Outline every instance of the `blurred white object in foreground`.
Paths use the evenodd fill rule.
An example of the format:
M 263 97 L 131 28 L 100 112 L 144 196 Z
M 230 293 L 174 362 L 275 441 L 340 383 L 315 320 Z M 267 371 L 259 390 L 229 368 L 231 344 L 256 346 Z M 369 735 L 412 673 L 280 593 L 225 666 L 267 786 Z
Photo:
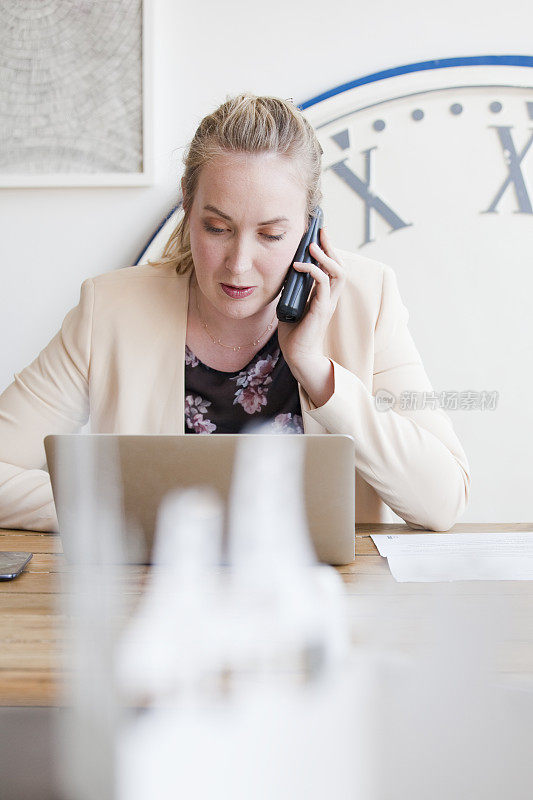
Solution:
M 117 664 L 120 683 L 126 696 L 150 699 L 156 701 L 194 692 L 196 684 L 209 672 L 213 673 L 217 668 L 216 642 L 212 635 L 216 613 L 215 568 L 219 564 L 222 529 L 222 512 L 219 499 L 209 488 L 193 488 L 181 493 L 175 492 L 167 495 L 160 507 L 152 570 L 140 604 L 118 647 Z
M 245 437 L 240 441 L 235 464 L 230 502 L 229 558 L 232 575 L 231 590 L 240 623 L 248 627 L 231 637 L 234 661 L 248 660 L 257 670 L 306 668 L 311 669 L 327 669 L 347 656 L 348 644 L 348 627 L 344 612 L 344 589 L 341 578 L 333 568 L 317 563 L 307 523 L 304 498 L 305 437 L 296 436 Z M 242 646 L 241 654 L 235 650 Z
M 130 695 L 144 701 L 145 711 L 132 716 L 121 737 L 118 775 L 120 800 L 135 800 L 150 794 L 162 800 L 180 795 L 198 798 L 277 798 L 352 797 L 355 777 L 353 757 L 362 720 L 353 692 L 354 676 L 347 671 L 348 633 L 344 610 L 342 581 L 334 569 L 316 563 L 305 516 L 302 485 L 305 439 L 243 437 L 239 447 L 232 487 L 227 565 L 216 567 L 221 527 L 221 510 L 212 494 L 206 501 L 201 489 L 186 492 L 163 503 L 157 531 L 157 566 L 146 593 L 120 647 L 119 680 Z

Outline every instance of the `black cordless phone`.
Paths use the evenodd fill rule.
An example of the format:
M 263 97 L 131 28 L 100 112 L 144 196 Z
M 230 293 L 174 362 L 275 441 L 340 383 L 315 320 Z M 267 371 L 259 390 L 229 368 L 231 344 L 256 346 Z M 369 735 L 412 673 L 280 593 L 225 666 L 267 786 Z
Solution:
M 314 280 L 312 276 L 307 273 L 296 271 L 291 264 L 286 276 L 276 311 L 278 319 L 285 322 L 297 322 L 302 318 Z M 309 253 L 309 245 L 315 241 L 320 247 L 319 232 L 323 224 L 323 212 L 317 205 L 307 230 L 301 240 L 292 262 L 319 264 Z

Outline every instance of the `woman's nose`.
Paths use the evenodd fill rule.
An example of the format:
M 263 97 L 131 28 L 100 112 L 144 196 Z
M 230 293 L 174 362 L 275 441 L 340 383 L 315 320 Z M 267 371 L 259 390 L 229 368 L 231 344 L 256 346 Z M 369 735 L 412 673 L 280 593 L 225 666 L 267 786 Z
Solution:
M 240 237 L 235 239 L 232 247 L 227 255 L 226 262 L 226 269 L 233 274 L 242 274 L 248 272 L 252 267 L 253 261 L 252 244 L 246 241 L 244 237 Z

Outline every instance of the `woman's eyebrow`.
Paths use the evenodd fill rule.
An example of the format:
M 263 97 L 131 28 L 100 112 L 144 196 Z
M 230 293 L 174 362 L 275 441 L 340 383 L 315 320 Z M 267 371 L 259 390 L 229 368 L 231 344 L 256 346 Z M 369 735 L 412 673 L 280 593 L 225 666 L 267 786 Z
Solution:
M 215 207 L 211 205 L 205 205 L 204 210 L 212 211 L 224 219 L 231 221 L 231 217 L 226 214 Z M 289 221 L 287 217 L 277 217 L 270 220 L 258 223 L 262 225 L 272 224 L 284 221 L 288 222 Z

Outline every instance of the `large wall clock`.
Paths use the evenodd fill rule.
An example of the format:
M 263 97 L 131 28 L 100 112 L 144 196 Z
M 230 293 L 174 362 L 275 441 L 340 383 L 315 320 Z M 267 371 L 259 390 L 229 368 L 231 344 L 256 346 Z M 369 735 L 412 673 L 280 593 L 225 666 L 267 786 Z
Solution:
M 533 277 L 533 56 L 489 56 L 438 60 L 402 66 L 345 83 L 299 105 L 313 125 L 323 148 L 323 209 L 333 245 L 389 264 L 395 270 L 403 299 L 410 313 L 410 328 L 439 401 L 448 412 L 470 460 L 473 475 L 471 501 L 463 521 L 532 521 L 530 448 L 533 437 L 533 327 L 531 320 Z M 181 211 L 178 207 L 159 231 L 148 252 L 153 255 L 162 246 Z

